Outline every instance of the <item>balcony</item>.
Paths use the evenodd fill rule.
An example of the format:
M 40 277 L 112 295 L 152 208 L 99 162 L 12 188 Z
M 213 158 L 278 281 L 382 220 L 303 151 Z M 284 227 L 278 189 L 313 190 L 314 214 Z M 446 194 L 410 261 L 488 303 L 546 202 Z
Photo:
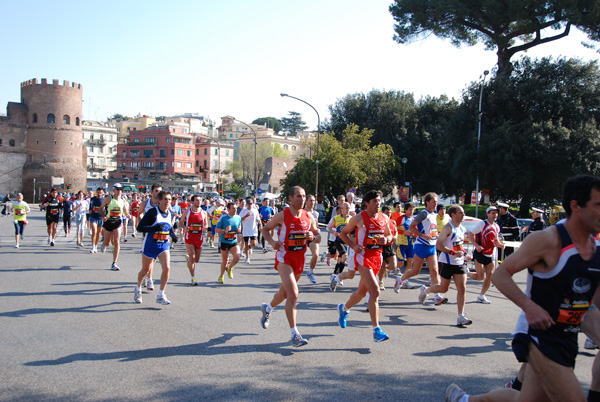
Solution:
M 103 139 L 89 139 L 88 141 L 89 145 L 106 145 L 106 141 Z
M 105 170 L 105 166 L 100 166 L 100 165 L 95 163 L 91 164 L 88 163 L 87 166 L 87 170 L 92 171 L 103 171 Z
M 157 142 L 133 142 L 129 141 L 131 142 L 127 142 L 127 145 L 134 146 L 156 146 L 158 145 Z

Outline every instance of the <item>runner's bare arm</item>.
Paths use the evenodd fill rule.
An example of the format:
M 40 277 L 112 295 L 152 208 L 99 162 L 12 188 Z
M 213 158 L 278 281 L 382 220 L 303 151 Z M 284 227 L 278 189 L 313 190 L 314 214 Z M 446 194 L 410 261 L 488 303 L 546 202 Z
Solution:
M 356 244 L 353 240 L 349 235 L 357 229 L 363 226 L 362 214 L 358 214 L 351 218 L 346 226 L 340 234 L 340 239 L 350 247 L 357 253 L 359 254 L 363 251 L 363 247 Z
M 270 232 L 277 227 L 283 225 L 284 219 L 284 215 L 283 211 L 274 216 L 261 230 L 262 235 L 267 242 L 272 246 L 274 250 L 278 250 L 283 244 L 279 241 L 275 241 L 272 237 Z

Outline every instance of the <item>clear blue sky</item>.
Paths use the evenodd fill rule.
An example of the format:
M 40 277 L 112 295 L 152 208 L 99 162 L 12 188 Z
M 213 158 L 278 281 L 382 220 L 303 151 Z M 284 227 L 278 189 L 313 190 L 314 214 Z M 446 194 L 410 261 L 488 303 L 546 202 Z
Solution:
M 398 45 L 393 40 L 393 20 L 388 10 L 391 0 L 362 0 L 246 1 L 234 0 L 212 1 L 61 1 L 18 1 L 0 0 L 0 34 L 3 39 L 0 69 L 0 113 L 4 114 L 6 102 L 20 100 L 20 82 L 34 78 L 67 80 L 81 83 L 84 88 L 83 118 L 102 121 L 114 113 L 164 115 L 195 112 L 209 116 L 219 124 L 221 116 L 230 115 L 248 122 L 264 116 L 284 117 L 290 111 L 300 112 L 312 129 L 316 128 L 316 114 L 308 106 L 289 98 L 280 98 L 279 93 L 285 92 L 309 102 L 319 111 L 322 120 L 328 116 L 328 106 L 350 93 L 367 92 L 372 89 L 397 90 L 413 93 L 417 99 L 426 95 L 458 97 L 469 82 L 477 80 L 483 70 L 493 68 L 496 60 L 495 53 L 479 47 L 456 48 L 434 37 L 408 45 Z M 537 47 L 528 54 L 533 57 L 562 56 L 596 59 L 599 54 L 580 45 L 583 35 L 572 35 L 568 38 Z

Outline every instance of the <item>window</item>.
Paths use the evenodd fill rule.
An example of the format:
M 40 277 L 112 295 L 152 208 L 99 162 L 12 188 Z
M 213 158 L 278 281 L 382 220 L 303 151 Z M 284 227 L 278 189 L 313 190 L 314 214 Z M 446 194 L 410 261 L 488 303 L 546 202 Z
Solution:
M 66 115 L 64 115 L 63 118 L 63 124 L 70 124 L 70 116 Z
M 174 149 L 171 149 L 171 155 L 174 155 Z
M 0 146 L 2 146 L 2 139 L 0 139 Z
M 193 163 L 186 163 L 186 167 L 189 169 L 191 169 L 193 167 L 192 164 Z
M 218 148 L 216 148 L 215 151 L 215 155 L 218 155 Z
M 167 144 L 168 143 L 170 143 L 170 139 L 168 136 L 166 139 Z
M 192 156 L 192 151 L 190 150 L 187 151 L 187 156 L 190 157 Z
M 296 147 L 294 144 L 292 147 L 292 151 L 296 152 L 294 151 L 296 151 Z
M 194 161 L 196 162 L 196 167 L 200 166 L 199 165 L 199 161 L 198 160 Z M 1 142 L 0 144 L 1 146 Z
M 180 168 L 182 167 L 182 162 L 177 162 L 177 167 Z
M 55 122 L 55 118 L 54 114 L 48 114 L 47 117 L 47 123 L 52 124 L 56 123 Z
M 94 138 L 94 134 L 92 133 L 90 133 L 90 139 L 93 140 Z
M 80 125 L 80 121 L 79 117 L 76 117 L 76 126 L 79 126 Z
M 139 162 L 131 162 L 131 167 L 134 168 L 139 168 Z
M 33 123 L 37 123 L 38 122 L 38 118 L 37 113 L 34 113 L 32 117 L 32 121 Z
M 90 153 L 93 153 L 94 152 L 94 148 L 95 147 L 91 146 L 88 148 L 90 149 Z
M 15 145 L 15 141 L 16 140 L 12 139 L 10 140 L 9 141 L 9 146 L 14 147 Z
M 113 141 L 113 137 L 111 134 L 109 137 L 109 141 Z
M 288 150 L 288 146 L 286 143 L 284 146 L 285 151 L 286 150 Z
M 166 153 L 164 149 L 161 149 L 159 152 L 159 156 L 163 158 L 166 157 Z
M 127 156 L 127 151 L 125 150 L 123 150 L 122 154 L 122 158 L 126 158 Z
M 145 161 L 147 162 L 143 162 L 143 167 L 148 168 L 152 168 L 154 167 L 154 163 L 152 162 Z
M 183 154 L 183 150 L 179 149 L 177 151 L 177 155 L 180 156 L 184 155 Z
M 204 155 L 208 155 L 207 154 L 208 149 L 206 148 L 204 148 Z
M 203 177 L 205 179 L 207 179 L 207 174 L 208 173 L 204 172 Z
M 171 167 L 174 167 L 174 162 L 171 162 Z
M 132 158 L 138 158 L 139 156 L 139 150 L 130 150 L 130 154 Z
M 156 144 L 156 138 L 154 137 L 147 137 L 145 141 L 148 144 Z
M 144 158 L 151 158 L 153 155 L 153 150 L 144 150 L 143 152 L 144 154 Z
M 196 155 L 199 155 L 199 149 L 196 149 Z
M 134 143 L 139 143 L 139 141 L 140 143 L 139 138 L 134 138 Z
M 166 170 L 166 163 L 164 162 L 160 162 L 159 165 L 159 169 L 162 170 Z
M 230 138 L 233 138 L 233 134 L 230 134 Z
M 229 156 L 229 150 L 226 150 L 226 156 Z

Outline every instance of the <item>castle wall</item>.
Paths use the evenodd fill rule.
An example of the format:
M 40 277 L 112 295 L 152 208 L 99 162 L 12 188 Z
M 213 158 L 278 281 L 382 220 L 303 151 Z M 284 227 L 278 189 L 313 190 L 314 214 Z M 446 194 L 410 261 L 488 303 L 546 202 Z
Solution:
M 18 103 L 9 102 L 7 108 L 7 117 L 0 117 L 0 194 L 11 194 L 13 199 L 16 193 L 21 192 L 22 168 L 26 159 L 27 110 L 26 106 Z

